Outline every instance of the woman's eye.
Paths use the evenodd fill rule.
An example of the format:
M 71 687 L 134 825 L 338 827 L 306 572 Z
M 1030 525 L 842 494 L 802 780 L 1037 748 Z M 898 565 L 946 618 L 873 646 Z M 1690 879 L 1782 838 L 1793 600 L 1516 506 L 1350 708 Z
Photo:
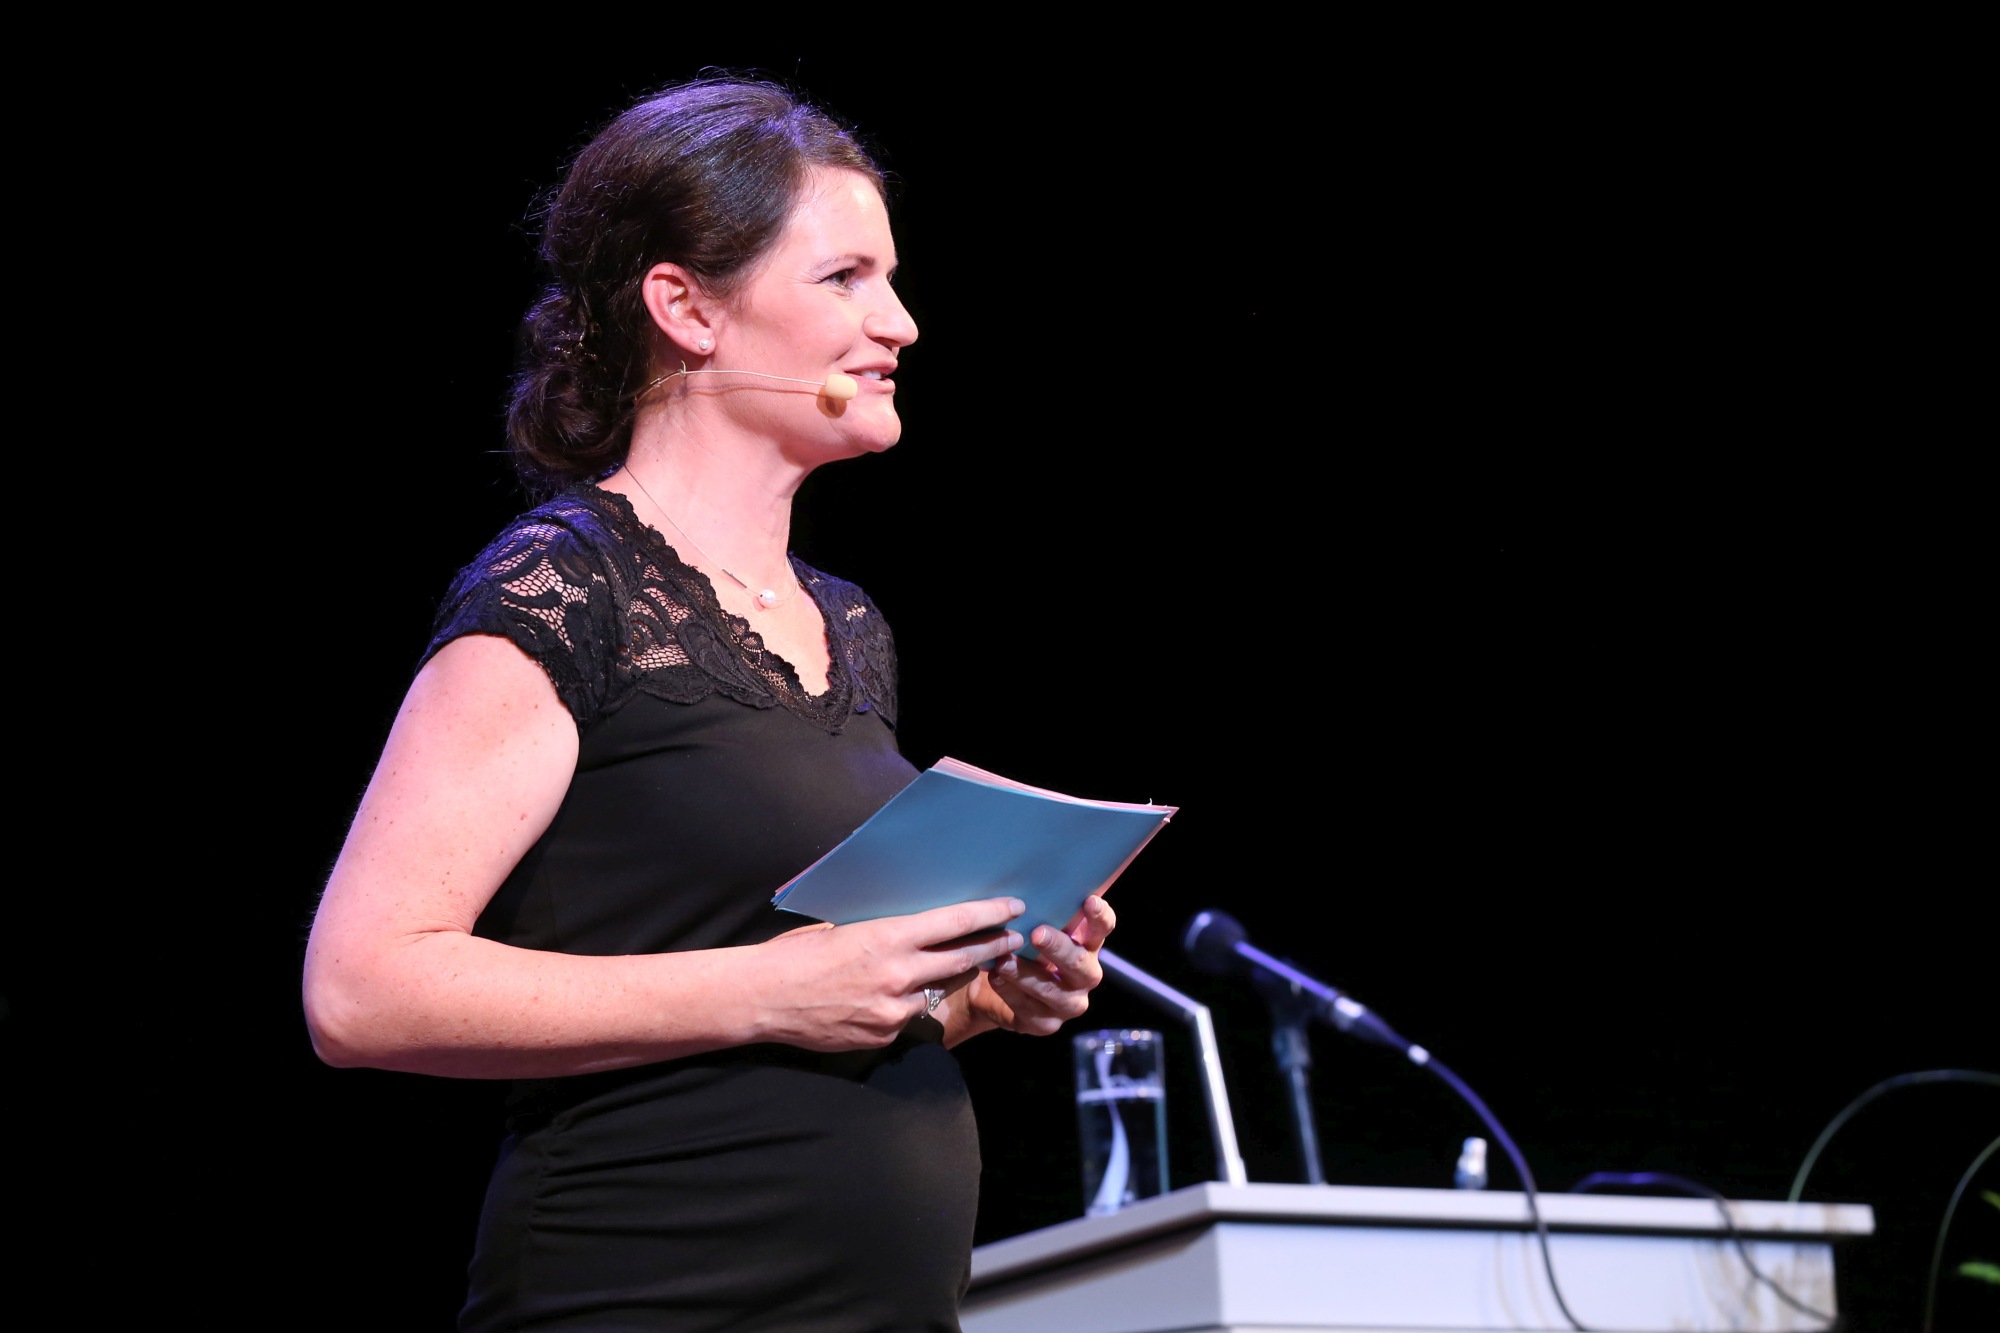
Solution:
M 848 267 L 831 274 L 824 280 L 843 288 L 851 287 L 857 270 L 853 267 Z

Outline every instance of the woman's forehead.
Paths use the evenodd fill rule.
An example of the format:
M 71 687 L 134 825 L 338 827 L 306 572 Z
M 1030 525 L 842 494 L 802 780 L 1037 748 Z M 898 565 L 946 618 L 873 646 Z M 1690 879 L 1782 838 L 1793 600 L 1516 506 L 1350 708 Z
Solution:
M 841 252 L 858 251 L 879 262 L 894 263 L 893 239 L 886 208 L 872 179 L 848 169 L 815 168 L 806 182 L 774 249 L 815 248 Z

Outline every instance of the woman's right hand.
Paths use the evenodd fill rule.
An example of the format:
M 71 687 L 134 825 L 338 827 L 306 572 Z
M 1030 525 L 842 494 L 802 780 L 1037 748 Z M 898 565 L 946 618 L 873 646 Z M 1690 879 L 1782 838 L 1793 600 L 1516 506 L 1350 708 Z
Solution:
M 786 933 L 758 948 L 769 952 L 779 983 L 754 997 L 761 1007 L 760 1024 L 771 1032 L 768 1039 L 823 1052 L 883 1047 L 892 1042 L 913 1017 L 926 1012 L 925 989 L 957 990 L 970 982 L 984 964 L 1004 958 L 1024 945 L 1023 935 L 1006 925 L 1023 914 L 1026 906 L 1017 898 L 996 898 L 955 904 L 919 913 L 841 925 L 816 923 Z

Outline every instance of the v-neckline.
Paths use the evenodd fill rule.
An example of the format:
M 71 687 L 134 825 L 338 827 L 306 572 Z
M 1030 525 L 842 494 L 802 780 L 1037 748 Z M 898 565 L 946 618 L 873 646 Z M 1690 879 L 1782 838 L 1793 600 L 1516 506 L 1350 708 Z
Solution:
M 628 520 L 644 531 L 684 574 L 698 580 L 706 603 L 746 668 L 763 672 L 751 654 L 761 654 L 782 668 L 782 674 L 801 699 L 823 709 L 831 700 L 836 687 L 836 637 L 826 608 L 806 574 L 810 571 L 789 550 L 785 556 L 801 595 L 808 597 L 817 613 L 826 654 L 825 682 L 821 692 L 811 692 L 806 686 L 797 663 L 771 647 L 748 648 L 745 641 L 754 634 L 762 643 L 762 633 L 744 616 L 736 614 L 722 604 L 713 579 L 705 570 L 688 562 L 676 546 L 657 527 L 639 516 L 630 496 L 587 481 L 591 490 L 616 502 Z

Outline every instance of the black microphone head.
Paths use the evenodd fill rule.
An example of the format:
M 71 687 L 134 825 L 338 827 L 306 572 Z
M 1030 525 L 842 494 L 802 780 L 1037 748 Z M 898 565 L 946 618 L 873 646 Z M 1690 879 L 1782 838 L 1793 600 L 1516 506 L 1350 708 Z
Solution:
M 1235 947 L 1248 939 L 1245 930 L 1234 918 L 1216 911 L 1202 911 L 1189 922 L 1183 941 L 1184 951 L 1197 970 L 1210 975 L 1227 975 L 1242 970 L 1245 964 Z

